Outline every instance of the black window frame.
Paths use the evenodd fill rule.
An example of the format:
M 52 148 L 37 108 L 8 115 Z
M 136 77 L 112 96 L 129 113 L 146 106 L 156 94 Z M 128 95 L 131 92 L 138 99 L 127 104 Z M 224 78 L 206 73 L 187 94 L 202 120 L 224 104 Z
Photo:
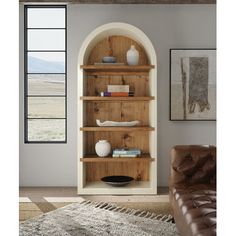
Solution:
M 67 6 L 65 5 L 25 5 L 24 8 L 24 143 L 33 143 L 33 144 L 37 143 L 48 144 L 67 143 Z M 65 28 L 36 28 L 39 29 L 54 29 L 56 30 L 61 29 L 65 30 L 65 50 L 28 50 L 28 29 L 34 29 L 32 28 L 28 28 L 28 9 L 31 8 L 64 8 L 65 10 Z M 61 119 L 65 120 L 65 140 L 61 141 L 29 141 L 28 138 L 28 120 L 30 119 L 46 119 L 50 120 L 50 119 L 54 120 Z M 65 99 L 65 117 L 63 118 L 28 118 L 28 97 L 64 97 Z M 65 68 L 64 73 L 29 73 L 28 70 L 28 52 L 40 52 L 64 52 L 65 54 Z M 65 95 L 28 95 L 28 75 L 30 74 L 60 74 L 65 76 Z

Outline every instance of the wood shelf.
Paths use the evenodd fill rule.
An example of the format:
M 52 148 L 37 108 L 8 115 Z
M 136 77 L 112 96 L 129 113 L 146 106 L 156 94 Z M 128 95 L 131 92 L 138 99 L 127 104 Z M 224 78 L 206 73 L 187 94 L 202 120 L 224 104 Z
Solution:
M 151 158 L 150 155 L 143 155 L 140 157 L 110 157 L 112 156 L 106 157 L 99 157 L 96 155 L 89 155 L 83 158 L 80 158 L 80 161 L 83 162 L 150 162 L 155 160 L 155 158 Z
M 90 181 L 86 182 L 85 189 L 88 188 L 94 188 L 109 189 L 113 189 L 118 190 L 117 194 L 118 194 L 123 190 L 129 190 L 133 188 L 143 189 L 144 188 L 150 188 L 150 182 L 148 181 L 135 181 L 135 180 L 130 183 L 130 184 L 123 186 L 114 186 L 116 187 L 107 184 L 101 181 Z M 130 191 L 129 192 L 130 194 Z M 142 195 L 142 192 L 141 193 Z
M 153 127 L 143 126 L 137 126 L 135 127 L 80 127 L 80 131 L 89 131 L 87 132 L 92 131 L 116 131 L 114 132 L 121 131 L 119 132 L 123 131 L 127 132 L 144 131 L 153 131 L 154 129 Z
M 81 65 L 80 68 L 85 70 L 86 71 L 128 71 L 137 72 L 139 71 L 143 72 L 148 71 L 154 68 L 154 65 L 139 65 L 135 66 L 123 65 Z
M 130 97 L 110 97 L 94 96 L 81 96 L 80 99 L 86 101 L 148 101 L 153 100 L 156 98 L 153 96 L 148 96 L 136 97 L 138 96 Z
M 156 149 L 157 137 L 157 130 L 156 113 L 157 115 L 156 70 L 157 66 L 154 57 L 149 57 L 148 54 L 152 55 L 152 50 L 147 54 L 145 46 L 127 36 L 123 35 L 112 35 L 103 38 L 94 45 L 89 45 L 89 54 L 86 50 L 85 62 L 80 62 L 80 69 L 78 72 L 78 110 L 80 115 L 78 117 L 78 165 L 79 169 L 78 174 L 78 194 L 116 194 L 121 195 L 142 194 L 156 194 L 157 178 L 157 153 Z M 128 148 L 137 147 L 144 153 L 139 157 L 112 157 L 112 153 L 107 157 L 98 157 L 95 153 L 94 148 L 98 140 L 108 140 L 112 148 L 124 146 Z M 133 97 L 101 97 L 99 92 L 107 90 L 107 85 L 129 85 L 131 90 L 135 92 Z M 134 181 L 126 186 L 118 187 L 111 186 L 101 181 L 101 178 L 110 175 L 126 175 L 131 176 L 135 179 L 141 179 L 141 181 Z M 128 121 L 137 120 L 141 122 L 136 126 L 99 126 L 95 123 L 97 119 L 103 120 L 122 121 Z M 126 60 L 126 53 L 133 44 L 139 53 L 139 64 L 135 66 L 127 65 Z M 125 64 L 114 64 L 96 63 L 101 61 L 103 57 L 109 55 L 110 51 L 118 62 L 124 62 Z

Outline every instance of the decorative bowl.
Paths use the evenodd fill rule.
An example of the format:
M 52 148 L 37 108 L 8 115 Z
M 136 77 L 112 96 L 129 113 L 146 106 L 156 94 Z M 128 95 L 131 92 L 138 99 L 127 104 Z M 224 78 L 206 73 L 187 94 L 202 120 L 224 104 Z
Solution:
M 116 175 L 118 176 L 106 176 L 100 179 L 104 182 L 115 187 L 123 186 L 128 184 L 132 182 L 134 179 L 133 177 L 127 176 L 120 176 Z
M 112 56 L 106 56 L 102 58 L 102 62 L 105 63 L 115 63 L 116 62 L 116 58 Z
M 99 119 L 96 119 L 96 123 L 98 126 L 102 126 L 106 127 L 106 126 L 110 127 L 109 126 L 111 127 L 114 126 L 112 127 L 117 126 L 125 126 L 129 127 L 134 126 L 140 123 L 141 122 L 137 120 L 133 121 L 122 122 L 108 121 L 101 122 Z

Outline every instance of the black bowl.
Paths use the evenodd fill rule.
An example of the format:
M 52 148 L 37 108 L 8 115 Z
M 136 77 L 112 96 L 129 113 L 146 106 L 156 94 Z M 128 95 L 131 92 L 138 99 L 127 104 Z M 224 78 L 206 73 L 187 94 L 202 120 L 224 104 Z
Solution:
M 106 176 L 100 179 L 102 180 L 102 181 L 110 185 L 115 186 L 123 186 L 128 184 L 134 180 L 134 178 L 129 176 Z

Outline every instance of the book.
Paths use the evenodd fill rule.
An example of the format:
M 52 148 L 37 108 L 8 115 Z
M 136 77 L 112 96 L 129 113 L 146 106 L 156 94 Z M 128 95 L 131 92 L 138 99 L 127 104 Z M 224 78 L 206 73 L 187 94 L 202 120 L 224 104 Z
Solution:
M 111 92 L 113 93 L 109 92 L 103 92 L 102 91 L 101 96 L 110 97 L 123 97 L 134 96 L 134 93 L 132 92 Z
M 113 151 L 113 154 L 141 154 L 141 151 Z
M 137 148 L 117 148 L 113 149 L 113 152 L 123 152 L 124 153 L 128 151 L 137 152 L 141 152 L 141 150 Z
M 107 92 L 129 92 L 129 85 L 107 85 Z
M 109 63 L 101 62 L 97 62 L 99 63 L 94 63 L 94 65 L 100 65 L 105 66 L 103 65 L 108 65 L 121 66 L 126 64 L 124 63 L 116 63 L 118 62 L 114 63 Z
M 134 154 L 113 154 L 112 157 L 124 157 L 131 158 L 138 157 L 138 155 Z
M 140 156 L 141 154 L 141 150 L 139 149 L 114 149 L 113 152 L 114 155 L 135 155 Z
M 142 153 L 131 152 L 121 153 L 117 152 L 113 152 L 114 155 L 135 155 L 140 156 L 141 154 Z

